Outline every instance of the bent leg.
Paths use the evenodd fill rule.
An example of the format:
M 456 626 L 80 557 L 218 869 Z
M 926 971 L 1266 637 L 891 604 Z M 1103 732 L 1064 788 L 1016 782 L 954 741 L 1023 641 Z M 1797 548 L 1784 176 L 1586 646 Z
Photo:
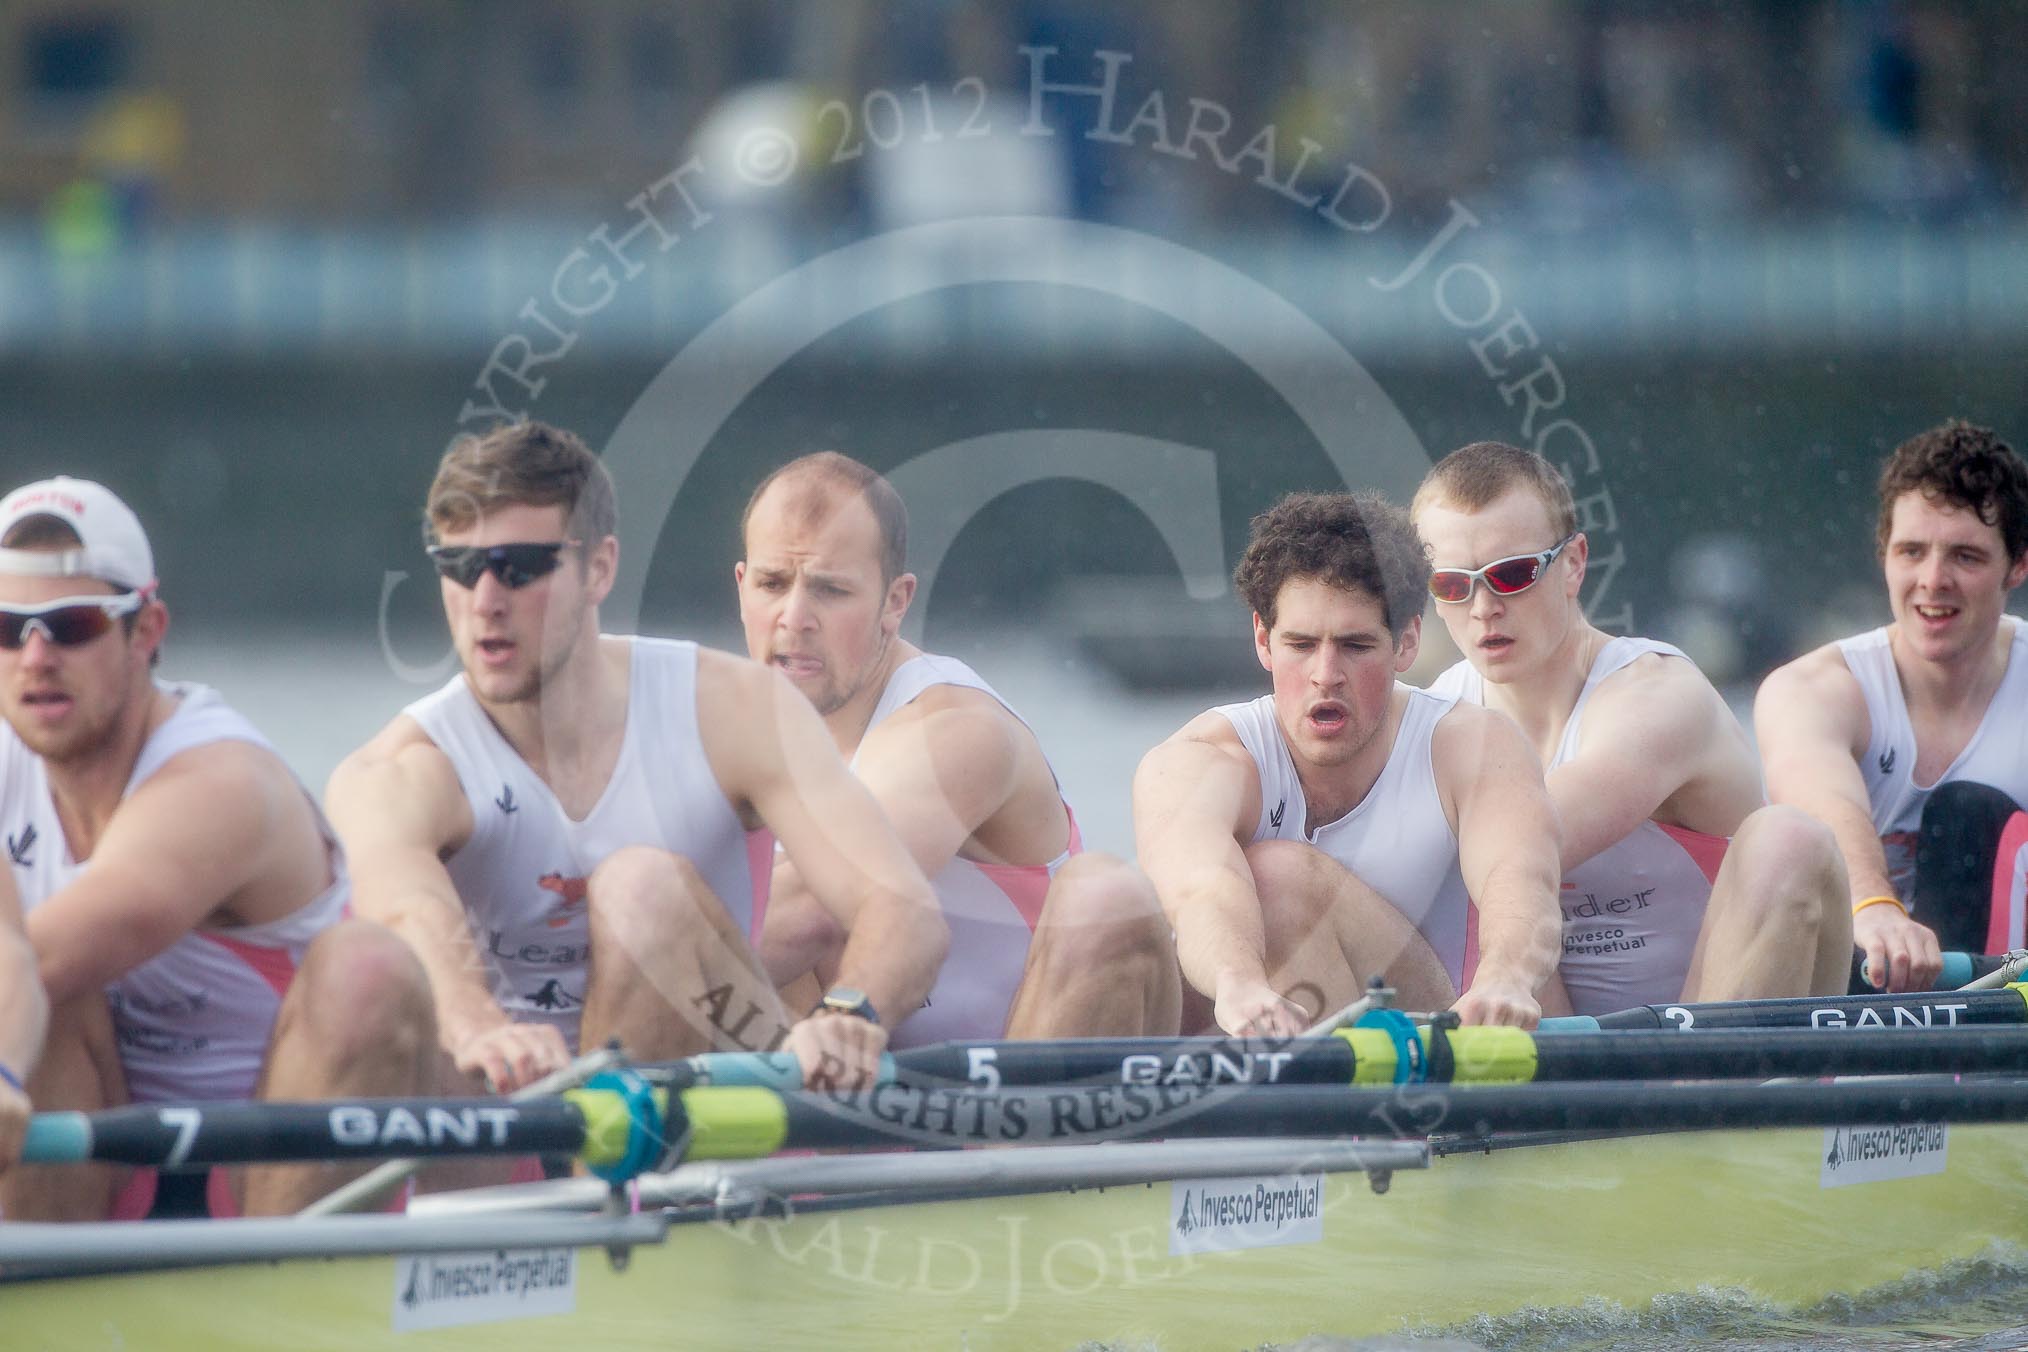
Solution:
M 1005 1036 L 1014 1039 L 1174 1035 L 1180 1028 L 1181 977 L 1170 927 L 1150 882 L 1135 867 L 1110 855 L 1087 851 L 1070 860 L 1052 879 L 1008 1018 Z
M 1296 841 L 1268 840 L 1249 846 L 1245 853 L 1261 900 L 1269 980 L 1274 989 L 1303 1007 L 1313 1022 L 1349 1004 L 1366 989 L 1368 976 L 1379 975 L 1394 989 L 1398 1006 L 1416 1010 L 1442 1010 L 1456 1001 L 1459 992 L 1442 962 L 1407 917 L 1342 865 L 1311 846 Z
M 361 1097 L 401 1097 L 457 1090 L 440 1082 L 436 1070 L 440 1056 L 433 1004 L 427 976 L 411 948 L 393 932 L 365 920 L 348 920 L 323 933 L 307 950 L 279 1010 L 255 1096 L 261 1100 L 290 1101 Z M 288 1215 L 367 1170 L 371 1165 L 264 1165 L 234 1171 L 234 1187 L 243 1215 Z
M 43 1052 L 25 1087 L 36 1111 L 90 1111 L 126 1105 L 128 1096 L 108 1006 L 102 994 L 92 993 L 53 1011 Z M 92 1221 L 106 1218 L 133 1171 L 125 1166 L 95 1165 L 21 1165 L 0 1176 L 0 1217 L 21 1221 Z
M 1843 862 L 1829 829 L 1799 809 L 1775 804 L 1750 814 L 1734 835 L 1718 872 L 1681 996 L 1689 1002 L 1724 1001 L 1843 993 L 1847 986 L 1852 946 L 1848 889 Z
M 630 847 L 613 853 L 593 871 L 587 887 L 592 956 L 581 1029 L 581 1045 L 589 1047 L 614 1039 L 635 1059 L 670 1059 L 715 1049 L 752 1051 L 775 1047 L 786 1034 L 789 1020 L 778 995 L 729 912 L 688 859 L 653 847 Z

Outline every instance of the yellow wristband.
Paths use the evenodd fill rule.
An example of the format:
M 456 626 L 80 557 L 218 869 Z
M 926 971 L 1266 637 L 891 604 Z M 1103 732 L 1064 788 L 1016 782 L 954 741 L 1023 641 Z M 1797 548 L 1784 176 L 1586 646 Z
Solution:
M 1878 895 L 1866 898 L 1854 904 L 1851 909 L 1854 917 L 1868 907 L 1884 904 L 1895 906 L 1905 917 L 1909 914 L 1907 906 L 1893 895 Z

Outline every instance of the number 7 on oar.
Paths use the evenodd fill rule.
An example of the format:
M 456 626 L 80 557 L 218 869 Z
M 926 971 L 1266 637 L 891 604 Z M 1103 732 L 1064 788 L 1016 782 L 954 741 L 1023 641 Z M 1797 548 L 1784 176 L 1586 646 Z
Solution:
M 158 1110 L 158 1117 L 164 1125 L 175 1129 L 177 1136 L 163 1163 L 165 1168 L 174 1169 L 180 1166 L 187 1160 L 202 1122 L 201 1110 L 187 1107 L 170 1107 Z

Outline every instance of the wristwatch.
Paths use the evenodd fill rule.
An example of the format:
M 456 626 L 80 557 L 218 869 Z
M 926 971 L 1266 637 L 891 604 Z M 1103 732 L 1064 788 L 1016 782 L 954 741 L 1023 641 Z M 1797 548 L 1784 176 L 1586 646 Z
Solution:
M 877 1013 L 867 996 L 861 991 L 854 988 L 839 986 L 827 991 L 813 1013 L 830 1012 L 858 1017 L 876 1025 L 880 1022 Z

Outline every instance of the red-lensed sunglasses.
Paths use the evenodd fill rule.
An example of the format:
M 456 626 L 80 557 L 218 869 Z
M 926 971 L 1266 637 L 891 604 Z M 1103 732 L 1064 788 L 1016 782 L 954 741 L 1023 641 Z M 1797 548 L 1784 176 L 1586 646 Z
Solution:
M 1497 595 L 1508 596 L 1526 591 L 1538 581 L 1544 571 L 1577 536 L 1573 533 L 1553 547 L 1540 553 L 1517 555 L 1493 561 L 1476 570 L 1450 568 L 1436 569 L 1430 576 L 1429 589 L 1433 597 L 1440 603 L 1462 603 L 1470 598 L 1475 581 L 1483 580 L 1486 586 Z
M 114 596 L 62 598 L 32 607 L 0 606 L 0 649 L 12 651 L 24 647 L 30 632 L 38 629 L 49 643 L 62 647 L 81 646 L 106 634 L 116 621 L 139 610 L 146 598 L 142 592 L 136 591 Z

